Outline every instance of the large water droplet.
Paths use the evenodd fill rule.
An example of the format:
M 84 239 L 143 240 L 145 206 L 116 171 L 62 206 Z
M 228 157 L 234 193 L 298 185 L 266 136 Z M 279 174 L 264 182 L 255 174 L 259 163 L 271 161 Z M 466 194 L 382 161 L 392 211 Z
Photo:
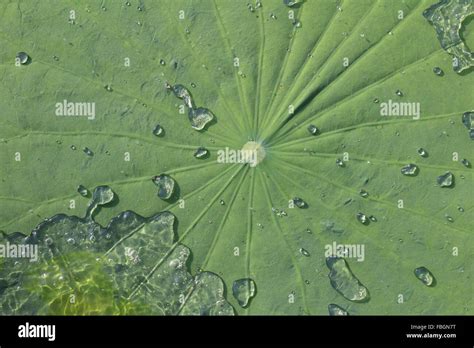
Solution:
M 169 176 L 165 174 L 161 174 L 152 178 L 153 182 L 158 186 L 158 197 L 164 200 L 170 199 L 174 191 L 175 183 L 174 179 L 173 179 Z
M 431 272 L 426 268 L 424 267 L 419 267 L 414 270 L 414 272 L 415 276 L 427 286 L 434 286 L 435 284 L 435 279 Z
M 214 116 L 211 111 L 205 108 L 200 107 L 196 109 L 190 109 L 188 115 L 190 122 L 191 120 L 191 125 L 193 129 L 200 130 L 204 129 L 208 123 L 210 123 L 214 118 Z
M 111 202 L 112 201 L 114 197 L 114 193 L 110 187 L 108 186 L 99 186 L 94 189 L 92 196 L 92 198 L 88 206 L 86 213 L 86 218 L 91 219 L 94 212 L 98 206 L 101 206 Z
M 30 58 L 27 53 L 23 52 L 18 52 L 16 56 L 17 60 L 23 65 L 27 64 Z
M 240 306 L 244 308 L 248 306 L 251 298 L 255 297 L 256 289 L 255 282 L 249 278 L 243 278 L 245 279 L 234 280 L 232 288 L 232 292 L 234 297 L 238 302 Z
M 418 167 L 414 164 L 408 164 L 401 168 L 401 172 L 403 175 L 410 176 L 416 176 L 418 172 Z
M 209 153 L 209 152 L 206 148 L 202 147 L 198 147 L 194 153 L 194 157 L 198 159 L 202 159 L 207 157 Z
M 344 258 L 330 257 L 326 259 L 326 263 L 331 272 L 328 275 L 332 287 L 347 299 L 356 302 L 363 302 L 368 301 L 370 297 L 368 289 L 364 286 L 361 283 L 355 276 L 350 269 Z
M 193 108 L 193 101 L 190 93 L 188 89 L 186 89 L 183 85 L 179 84 L 178 84 L 171 87 L 175 96 L 183 100 L 185 104 L 188 108 Z
M 328 307 L 328 311 L 330 316 L 348 316 L 349 314 L 348 312 L 339 306 L 335 304 L 329 304 Z
M 469 132 L 470 138 L 474 140 L 474 111 L 468 111 L 470 112 L 465 112 L 462 116 L 462 122 L 469 130 Z
M 440 176 L 437 177 L 437 182 L 440 187 L 450 187 L 452 186 L 454 181 L 454 177 L 452 173 L 448 171 L 444 174 Z

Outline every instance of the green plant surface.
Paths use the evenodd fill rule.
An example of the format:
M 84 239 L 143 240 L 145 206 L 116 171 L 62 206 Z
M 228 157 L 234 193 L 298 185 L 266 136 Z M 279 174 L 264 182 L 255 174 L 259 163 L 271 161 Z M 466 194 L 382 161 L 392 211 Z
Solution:
M 335 303 L 353 314 L 474 314 L 472 303 L 474 246 L 472 241 L 473 197 L 473 170 L 460 162 L 464 157 L 472 161 L 472 142 L 460 116 L 473 108 L 474 75 L 471 68 L 459 74 L 452 69 L 452 57 L 441 47 L 433 27 L 422 14 L 434 0 L 309 0 L 290 9 L 279 0 L 262 0 L 262 6 L 250 10 L 244 0 L 195 0 L 131 1 L 97 1 L 39 1 L 3 1 L 0 5 L 1 70 L 0 131 L 0 231 L 28 233 L 44 219 L 59 213 L 83 216 L 89 202 L 75 190 L 79 184 L 91 189 L 108 184 L 119 198 L 101 210 L 95 219 L 104 226 L 122 211 L 132 210 L 143 217 L 170 210 L 177 218 L 177 241 L 192 250 L 191 274 L 203 269 L 219 275 L 226 285 L 227 298 L 238 314 L 328 314 L 327 304 Z M 347 300 L 331 286 L 324 248 L 331 243 L 365 245 L 365 260 L 346 259 L 351 271 L 370 292 L 370 300 L 358 303 Z M 216 118 L 202 131 L 193 130 L 186 114 L 179 113 L 182 103 L 164 84 L 181 84 L 190 90 L 195 106 L 210 109 Z M 262 144 L 266 157 L 256 166 L 218 163 L 216 154 L 224 148 L 240 149 L 251 140 Z M 96 118 L 55 116 L 55 104 L 66 99 L 73 102 L 95 102 Z M 381 117 L 380 104 L 389 100 L 420 103 L 421 117 Z M 256 295 L 244 309 L 231 294 L 234 280 L 251 277 L 256 285 Z M 165 173 L 177 182 L 175 199 L 160 200 L 152 177 Z M 414 276 L 415 268 L 427 267 L 436 278 L 436 285 L 428 288 Z M 440 188 L 436 179 L 448 170 L 456 177 L 453 187 Z M 28 65 L 15 66 L 15 55 L 22 50 L 32 58 Z M 401 168 L 411 162 L 419 167 L 416 177 L 401 175 Z M 471 23 L 462 27 L 462 39 L 473 43 L 474 30 Z M 289 208 L 289 200 L 300 196 L 307 204 L 307 209 Z M 209 158 L 197 159 L 192 155 L 201 145 L 210 151 Z M 360 212 L 378 219 L 362 225 L 355 216 Z M 152 134 L 157 123 L 165 129 L 163 137 Z M 314 137 L 306 130 L 313 123 L 321 132 Z M 288 17 L 291 9 L 301 26 L 294 25 Z M 427 149 L 428 157 L 417 155 L 417 148 Z M 444 76 L 433 74 L 433 67 L 441 67 Z M 83 153 L 84 146 L 92 150 L 93 157 Z M 347 158 L 342 167 L 335 164 L 337 159 Z M 370 194 L 364 198 L 359 193 L 362 188 Z M 70 10 L 75 11 L 75 19 L 70 21 Z

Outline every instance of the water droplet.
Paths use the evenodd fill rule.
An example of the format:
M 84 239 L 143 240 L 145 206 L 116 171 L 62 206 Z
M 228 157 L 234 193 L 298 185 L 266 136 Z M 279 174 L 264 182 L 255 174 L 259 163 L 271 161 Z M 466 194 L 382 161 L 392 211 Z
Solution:
M 310 283 L 310 281 L 309 280 L 305 280 L 305 284 L 309 285 Z
M 444 74 L 443 70 L 439 67 L 435 67 L 434 66 L 433 71 L 437 76 L 443 76 Z
M 58 61 L 59 61 L 59 57 L 55 55 L 53 55 L 53 60 Z
M 81 196 L 86 197 L 88 196 L 89 192 L 86 187 L 82 186 L 84 185 L 80 185 L 77 187 L 77 191 Z
M 310 257 L 310 253 L 305 249 L 304 248 L 300 248 L 299 251 L 302 255 L 306 257 Z
M 234 297 L 238 302 L 240 306 L 244 308 L 248 306 L 251 299 L 255 296 L 256 292 L 256 287 L 255 283 L 252 279 L 248 278 L 243 279 L 235 280 L 232 287 L 232 292 Z
M 170 199 L 172 195 L 174 190 L 175 185 L 175 181 L 172 178 L 165 174 L 161 174 L 152 178 L 152 180 L 158 187 L 158 197 L 164 200 Z
M 453 185 L 454 177 L 452 173 L 448 171 L 444 174 L 440 176 L 437 177 L 437 182 L 440 187 L 450 187 Z
M 299 208 L 306 208 L 307 206 L 306 202 L 302 199 L 298 197 L 296 197 L 292 199 L 293 203 L 293 204 Z
M 299 3 L 299 1 L 297 0 L 283 0 L 283 2 L 286 6 L 291 7 L 292 7 Z
M 107 11 L 107 8 L 104 6 L 102 6 L 102 9 L 103 11 Z
M 202 159 L 207 157 L 209 153 L 209 152 L 206 148 L 202 147 L 198 147 L 194 153 L 194 157 L 198 159 Z
M 368 301 L 370 297 L 368 290 L 355 276 L 350 269 L 345 259 L 334 257 L 330 257 L 326 259 L 327 267 L 331 270 L 328 275 L 332 287 L 348 300 L 356 302 L 363 302 Z
M 408 164 L 401 168 L 401 172 L 403 175 L 410 176 L 416 176 L 418 172 L 418 167 L 414 164 Z
M 153 134 L 156 136 L 160 136 L 164 135 L 164 131 L 163 127 L 162 127 L 158 124 L 154 127 Z
M 402 91 L 401 90 L 397 90 L 396 93 L 396 95 L 402 97 L 404 95 Z
M 471 167 L 471 163 L 466 159 L 462 159 L 461 162 L 465 167 L 469 168 Z
M 365 225 L 369 224 L 369 220 L 367 216 L 363 213 L 359 212 L 360 213 L 357 213 L 356 217 L 359 222 Z
M 112 92 L 113 90 L 111 86 L 112 85 L 105 85 L 104 87 L 108 92 Z
M 30 59 L 30 58 L 27 53 L 23 52 L 18 52 L 16 56 L 17 60 L 23 65 L 27 64 Z
M 328 307 L 328 311 L 330 316 L 346 316 L 350 314 L 345 310 L 339 306 L 335 304 L 329 304 Z
M 72 150 L 76 150 L 76 146 L 75 145 L 71 145 L 70 147 Z
M 372 216 L 369 216 L 370 221 L 375 222 L 377 222 L 377 220 L 375 216 L 371 215 Z
M 373 102 L 377 104 L 381 101 L 377 98 L 374 98 Z
M 162 59 L 160 59 L 159 63 L 161 63 L 159 64 L 163 66 L 166 65 L 166 62 Z
M 255 8 L 261 8 L 262 6 L 262 4 L 260 0 L 256 0 L 255 4 Z
M 131 6 L 131 4 L 128 0 L 125 4 L 127 5 L 125 6 Z
M 247 3 L 247 8 L 248 8 L 250 12 L 254 12 L 255 10 L 253 6 L 254 5 L 248 4 Z
M 366 190 L 362 189 L 361 189 L 359 193 L 361 197 L 365 198 L 369 196 L 369 194 Z
M 297 20 L 295 20 L 294 19 L 293 24 L 296 28 L 301 28 L 302 26 L 302 25 L 301 21 Z
M 275 14 L 271 13 L 270 15 L 270 19 L 271 18 L 276 20 L 277 18 Z
M 143 7 L 141 6 L 137 6 L 137 10 L 139 11 L 143 11 Z
M 309 125 L 307 129 L 308 129 L 309 133 L 313 135 L 318 135 L 319 131 L 319 130 L 316 126 L 311 124 L 312 125 Z
M 45 244 L 48 246 L 51 246 L 53 244 L 53 240 L 49 237 L 48 236 L 45 240 Z
M 189 120 L 191 121 L 191 125 L 193 129 L 197 130 L 201 130 L 205 128 L 207 124 L 211 122 L 214 118 L 214 116 L 211 111 L 205 108 L 200 107 L 196 109 L 190 109 L 188 115 Z
M 188 89 L 187 89 L 182 85 L 178 84 L 171 87 L 176 97 L 180 98 L 184 101 L 186 106 L 190 108 L 193 108 L 193 103 L 191 95 Z
M 418 154 L 422 157 L 427 157 L 428 155 L 427 151 L 426 150 L 422 148 L 418 148 L 417 151 Z
M 108 186 L 99 186 L 95 188 L 93 193 L 92 200 L 96 205 L 104 205 L 112 201 L 114 197 L 114 193 L 110 187 Z
M 225 205 L 225 201 L 221 199 L 219 202 L 220 205 Z
M 94 154 L 88 147 L 84 147 L 83 150 L 84 153 L 88 156 L 93 156 Z
M 336 159 L 336 165 L 340 167 L 344 167 L 344 162 L 340 159 Z
M 445 217 L 447 221 L 453 223 L 454 221 L 454 219 L 450 216 L 446 214 Z
M 457 207 L 459 208 L 457 208 L 459 212 L 464 212 L 465 211 L 463 207 L 459 206 Z
M 434 286 L 435 284 L 435 279 L 431 272 L 426 268 L 424 267 L 418 267 L 420 268 L 416 268 L 414 271 L 415 276 L 427 286 Z
M 67 243 L 72 245 L 75 244 L 75 239 L 73 238 L 69 238 L 65 241 L 67 241 Z

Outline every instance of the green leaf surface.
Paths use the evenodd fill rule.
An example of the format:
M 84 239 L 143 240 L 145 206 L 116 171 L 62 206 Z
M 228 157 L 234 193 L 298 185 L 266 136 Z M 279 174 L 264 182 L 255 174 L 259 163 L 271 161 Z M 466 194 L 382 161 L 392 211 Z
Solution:
M 462 165 L 461 158 L 472 159 L 472 142 L 460 116 L 473 108 L 474 75 L 471 68 L 459 74 L 452 69 L 452 58 L 440 45 L 434 28 L 421 14 L 435 2 L 427 0 L 309 0 L 291 9 L 278 0 L 262 0 L 262 7 L 250 11 L 245 0 L 198 0 L 127 1 L 3 1 L 0 5 L 1 72 L 0 167 L 0 230 L 28 233 L 42 220 L 58 213 L 83 216 L 89 202 L 75 190 L 81 184 L 90 189 L 109 184 L 119 199 L 101 210 L 95 219 L 104 226 L 117 214 L 129 209 L 144 217 L 168 210 L 178 218 L 176 245 L 185 244 L 192 252 L 191 274 L 199 269 L 219 274 L 227 287 L 227 299 L 239 314 L 328 314 L 328 304 L 335 303 L 352 314 L 474 314 L 472 305 L 474 244 L 472 240 L 473 198 L 473 169 Z M 335 243 L 364 245 L 365 259 L 345 258 L 353 274 L 371 292 L 368 302 L 350 302 L 331 286 L 324 248 Z M 164 85 L 185 85 L 197 106 L 211 110 L 216 119 L 201 132 L 193 129 L 180 101 Z M 219 149 L 241 149 L 249 141 L 261 142 L 266 154 L 256 167 L 240 164 L 222 164 L 217 161 Z M 63 102 L 95 102 L 96 118 L 55 116 L 56 104 Z M 387 101 L 420 103 L 421 117 L 381 117 L 381 104 Z M 230 294 L 234 280 L 251 277 L 256 283 L 256 296 L 245 309 Z M 151 178 L 164 173 L 176 180 L 176 197 L 162 201 Z M 413 273 L 417 267 L 427 267 L 435 276 L 436 286 L 426 287 Z M 456 179 L 452 188 L 439 188 L 436 178 L 450 170 Z M 474 29 L 468 18 L 460 35 L 472 49 Z M 420 168 L 415 177 L 402 175 L 400 169 L 411 162 Z M 23 50 L 31 57 L 27 65 L 15 66 L 15 55 Z M 289 208 L 289 200 L 300 196 L 308 205 L 307 209 Z M 192 155 L 201 145 L 210 151 L 208 158 L 198 159 Z M 377 219 L 364 226 L 355 217 L 361 212 Z M 321 132 L 314 137 L 306 129 L 313 123 Z M 164 136 L 153 135 L 157 123 L 164 128 Z M 288 16 L 291 10 L 302 27 L 295 26 Z M 427 149 L 428 157 L 418 156 L 417 148 Z M 441 67 L 444 76 L 433 74 L 433 67 Z M 85 146 L 94 153 L 89 157 L 82 150 Z M 364 198 L 359 193 L 362 188 L 370 194 Z M 345 160 L 343 166 L 335 165 L 338 158 Z

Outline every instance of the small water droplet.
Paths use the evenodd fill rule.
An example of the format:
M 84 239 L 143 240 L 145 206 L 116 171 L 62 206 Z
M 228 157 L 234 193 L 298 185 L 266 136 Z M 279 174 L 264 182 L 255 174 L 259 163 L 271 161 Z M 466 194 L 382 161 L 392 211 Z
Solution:
M 326 259 L 326 264 L 330 271 L 328 275 L 332 287 L 347 299 L 356 302 L 364 302 L 368 301 L 370 297 L 368 289 L 364 286 L 352 272 L 349 267 L 345 259 L 336 257 L 330 257 Z
M 67 241 L 67 243 L 72 245 L 75 244 L 75 239 L 73 238 L 69 238 L 65 241 Z
M 447 221 L 453 223 L 454 221 L 454 219 L 450 216 L 446 214 L 445 217 Z
M 416 176 L 418 172 L 418 167 L 414 164 L 408 164 L 401 168 L 401 172 L 403 175 L 410 176 Z
M 361 197 L 365 198 L 369 196 L 369 194 L 366 190 L 362 189 L 361 189 L 359 193 Z
M 443 76 L 444 74 L 443 70 L 439 67 L 435 67 L 434 66 L 433 71 L 437 76 Z
M 306 202 L 302 199 L 298 197 L 296 197 L 292 199 L 294 205 L 299 208 L 306 208 L 307 206 Z
M 301 21 L 300 21 L 296 19 L 296 20 L 293 21 L 293 25 L 297 28 L 301 28 L 302 26 L 302 25 Z
M 49 237 L 48 236 L 45 240 L 45 244 L 48 246 L 51 246 L 53 244 L 53 240 Z
M 336 165 L 340 167 L 344 167 L 345 166 L 344 162 L 340 159 L 336 159 Z
M 72 145 L 70 146 L 71 150 L 76 150 L 76 146 L 74 145 Z
M 141 6 L 137 6 L 137 10 L 141 12 L 142 10 L 143 12 L 143 7 Z
M 158 197 L 164 200 L 170 199 L 174 191 L 175 183 L 174 179 L 173 179 L 169 176 L 165 174 L 161 174 L 152 178 L 152 180 L 158 187 Z
M 244 308 L 248 306 L 251 299 L 255 296 L 256 292 L 256 287 L 255 283 L 252 279 L 248 278 L 243 279 L 235 280 L 232 287 L 232 293 L 234 297 L 238 302 L 240 306 Z
M 454 177 L 452 173 L 448 171 L 446 173 L 442 175 L 437 177 L 437 182 L 440 187 L 450 187 L 452 186 L 454 181 Z
M 262 4 L 260 0 L 256 0 L 255 2 L 255 6 L 256 10 L 257 8 L 261 8 L 262 6 Z
M 125 6 L 131 6 L 131 4 L 128 0 L 125 4 L 127 5 Z
M 202 147 L 198 147 L 194 153 L 194 157 L 198 159 L 202 159 L 207 157 L 209 153 L 209 152 L 206 148 Z
M 196 130 L 201 130 L 205 128 L 207 124 L 209 124 L 214 118 L 214 116 L 211 111 L 205 108 L 200 107 L 196 109 L 190 109 L 188 115 L 188 117 L 191 123 L 192 128 Z
M 427 151 L 426 150 L 422 148 L 418 148 L 417 151 L 418 154 L 422 157 L 427 157 L 428 155 Z
M 466 159 L 462 159 L 461 162 L 465 167 L 469 168 L 471 167 L 471 163 Z
M 104 6 L 102 6 L 102 9 L 103 11 L 107 11 L 107 8 Z
M 271 13 L 270 15 L 270 19 L 271 18 L 276 20 L 277 18 L 275 14 Z
M 415 276 L 427 286 L 434 286 L 435 284 L 435 279 L 431 272 L 426 268 L 424 267 L 419 267 L 414 270 L 414 272 Z
M 196 84 L 195 83 L 191 83 L 191 87 L 196 88 Z
M 457 208 L 459 212 L 464 212 L 465 211 L 463 207 L 459 206 L 457 207 L 459 208 Z
M 17 60 L 23 65 L 27 64 L 30 59 L 30 58 L 26 52 L 18 52 L 16 56 Z
M 105 85 L 104 87 L 108 92 L 112 92 L 113 90 L 111 86 L 112 85 Z
M 359 212 L 360 213 L 357 213 L 356 217 L 359 222 L 365 225 L 369 224 L 369 220 L 367 216 L 363 213 Z
M 162 125 L 157 124 L 153 130 L 153 134 L 156 136 L 160 136 L 164 135 L 164 131 L 163 127 L 160 126 Z
M 316 126 L 311 124 L 307 128 L 310 134 L 314 135 L 318 135 L 319 131 L 319 130 Z
M 59 57 L 55 55 L 53 55 L 53 60 L 58 61 L 59 61 Z
M 80 185 L 77 187 L 77 191 L 81 196 L 86 197 L 88 196 L 89 192 L 86 187 L 82 186 L 84 185 Z
M 375 222 L 377 222 L 377 220 L 375 216 L 371 215 L 372 216 L 369 216 L 370 221 Z
M 225 201 L 221 199 L 219 202 L 220 205 L 225 205 Z
M 84 147 L 83 150 L 84 153 L 88 156 L 93 156 L 94 154 L 88 147 Z
M 402 91 L 401 90 L 397 90 L 396 93 L 397 96 L 402 97 L 404 95 Z
M 377 98 L 374 98 L 373 102 L 377 104 L 381 101 Z
M 328 311 L 330 316 L 346 316 L 350 314 L 345 310 L 339 306 L 335 304 L 329 304 L 328 307 Z
M 251 6 L 250 2 L 248 5 L 247 3 L 247 8 L 248 8 L 250 12 L 254 12 L 255 10 L 253 6 L 252 4 Z
M 304 248 L 300 248 L 299 251 L 302 255 L 306 257 L 310 257 L 310 253 L 305 249 Z

